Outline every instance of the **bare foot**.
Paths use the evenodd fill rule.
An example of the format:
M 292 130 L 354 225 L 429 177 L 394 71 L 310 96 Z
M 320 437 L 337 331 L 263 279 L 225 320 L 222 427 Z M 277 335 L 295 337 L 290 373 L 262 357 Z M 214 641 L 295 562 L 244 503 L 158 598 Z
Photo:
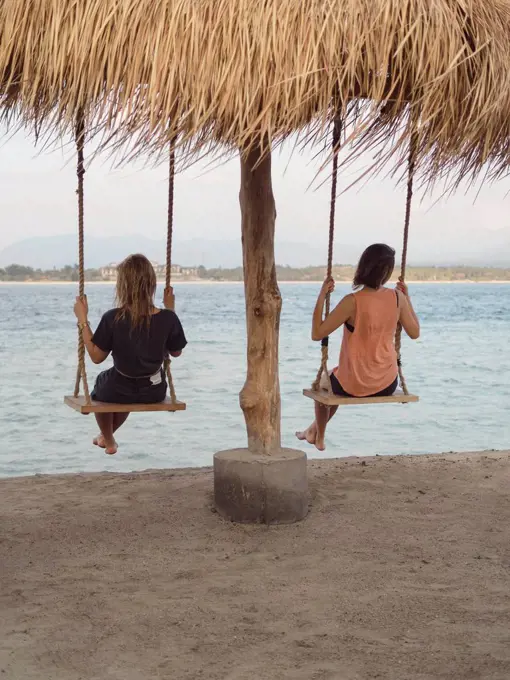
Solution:
M 315 447 L 320 451 L 324 451 L 326 448 L 324 439 L 320 440 L 321 439 L 316 439 L 314 443 Z
M 118 449 L 117 443 L 116 443 L 115 439 L 110 440 L 112 441 L 107 442 L 105 439 L 105 453 L 109 455 L 114 455 L 117 453 Z
M 104 449 L 106 447 L 104 439 L 104 435 L 100 434 L 93 439 L 93 443 L 94 445 Z
M 306 440 L 309 444 L 314 445 L 316 438 L 316 428 L 312 424 L 307 430 L 300 432 L 295 433 L 298 440 L 302 441 Z

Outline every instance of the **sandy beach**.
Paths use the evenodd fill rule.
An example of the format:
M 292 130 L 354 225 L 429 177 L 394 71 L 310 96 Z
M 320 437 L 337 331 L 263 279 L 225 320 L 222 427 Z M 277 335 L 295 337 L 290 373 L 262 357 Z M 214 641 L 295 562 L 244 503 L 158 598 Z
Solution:
M 0 480 L 1 553 L 0 677 L 9 680 L 178 679 L 235 680 L 439 680 L 507 680 L 510 676 L 510 469 L 507 452 L 317 461 L 310 463 L 311 514 L 301 524 L 285 527 L 239 526 L 222 521 L 212 510 L 211 470 L 172 470 L 123 475 L 108 474 L 34 477 Z

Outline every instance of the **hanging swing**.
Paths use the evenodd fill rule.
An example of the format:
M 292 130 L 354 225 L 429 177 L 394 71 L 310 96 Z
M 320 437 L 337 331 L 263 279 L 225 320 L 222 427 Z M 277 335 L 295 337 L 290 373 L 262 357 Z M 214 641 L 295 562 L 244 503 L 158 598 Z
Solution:
M 85 347 L 81 330 L 78 328 L 78 363 L 74 393 L 73 396 L 64 396 L 64 403 L 81 414 L 100 413 L 108 412 L 113 413 L 140 412 L 172 412 L 186 410 L 186 403 L 177 400 L 171 370 L 169 358 L 165 359 L 164 364 L 170 395 L 162 402 L 151 404 L 120 404 L 100 402 L 91 400 L 89 391 L 85 361 Z M 83 118 L 79 116 L 76 127 L 77 167 L 78 185 L 77 191 L 78 201 L 79 261 L 79 296 L 83 299 L 85 292 L 84 242 L 84 143 L 85 131 Z M 171 287 L 171 258 L 173 226 L 174 181 L 175 169 L 175 152 L 173 145 L 170 152 L 169 175 L 168 209 L 165 288 Z M 83 395 L 79 395 L 80 383 L 83 383 Z
M 329 337 L 322 338 L 321 347 L 321 364 L 316 379 L 311 388 L 303 390 L 304 395 L 325 406 L 332 406 L 399 403 L 414 403 L 419 401 L 419 397 L 409 393 L 403 372 L 401 357 L 401 343 L 402 327 L 399 322 L 395 336 L 395 348 L 397 356 L 398 372 L 400 387 L 392 396 L 380 397 L 341 397 L 333 394 L 327 366 L 328 360 L 328 353 Z M 334 123 L 332 145 L 333 156 L 328 249 L 327 266 L 327 278 L 331 278 L 332 274 L 335 219 L 337 182 L 338 176 L 338 153 L 340 146 L 342 125 L 341 120 L 337 118 Z M 413 131 L 411 138 L 408 162 L 407 193 L 401 266 L 400 281 L 405 281 L 409 229 L 413 188 L 413 183 L 416 160 L 416 136 Z M 331 295 L 328 291 L 325 301 L 325 317 L 329 316 Z

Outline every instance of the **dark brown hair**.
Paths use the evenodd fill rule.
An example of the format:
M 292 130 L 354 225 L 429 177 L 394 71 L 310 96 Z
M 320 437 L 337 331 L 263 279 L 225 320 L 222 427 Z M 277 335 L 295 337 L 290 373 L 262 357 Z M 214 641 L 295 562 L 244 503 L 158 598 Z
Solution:
M 154 300 L 157 284 L 155 271 L 151 263 L 144 255 L 134 254 L 126 258 L 117 268 L 116 300 L 119 311 L 117 315 L 118 319 L 129 317 L 133 328 L 139 327 L 145 324 L 148 328 L 154 309 Z
M 387 245 L 383 244 L 373 244 L 364 251 L 359 261 L 353 281 L 353 288 L 357 289 L 365 286 L 370 288 L 377 289 L 384 285 L 390 278 L 393 272 L 395 264 L 395 250 Z

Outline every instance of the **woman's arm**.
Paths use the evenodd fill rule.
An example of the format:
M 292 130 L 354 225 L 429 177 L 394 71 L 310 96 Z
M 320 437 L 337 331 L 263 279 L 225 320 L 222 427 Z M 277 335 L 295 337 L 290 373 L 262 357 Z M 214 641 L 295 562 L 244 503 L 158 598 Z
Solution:
M 165 308 L 172 311 L 175 311 L 175 297 L 172 286 L 164 289 L 164 295 L 163 300 Z
M 327 293 L 334 291 L 334 281 L 331 279 L 325 281 L 322 287 L 317 300 L 313 315 L 312 326 L 312 340 L 317 341 L 321 340 L 331 334 L 346 322 L 355 312 L 355 303 L 353 295 L 346 296 L 341 301 L 329 315 L 326 319 L 322 319 L 324 305 Z
M 409 294 L 407 285 L 403 282 L 399 282 L 397 285 L 397 294 L 399 297 L 399 303 L 400 313 L 399 320 L 406 333 L 411 339 L 415 340 L 420 337 L 420 322 L 414 310 Z
M 183 350 L 186 346 L 187 342 L 181 323 L 174 310 L 175 306 L 175 299 L 172 286 L 164 290 L 164 305 L 166 309 L 172 312 L 171 317 L 171 323 L 166 344 L 167 351 L 170 356 L 176 358 L 181 356 Z
M 174 311 L 175 309 L 175 297 L 172 286 L 164 289 L 164 296 L 163 298 L 164 306 L 167 310 Z M 169 355 L 174 358 L 180 357 L 182 353 L 182 350 L 175 350 L 173 351 L 169 351 Z
M 82 299 L 77 297 L 74 307 L 74 311 L 78 322 L 78 326 L 82 335 L 86 349 L 90 358 L 94 364 L 100 364 L 107 358 L 109 353 L 102 350 L 92 342 L 93 334 L 88 321 L 88 304 L 86 296 Z
M 79 325 L 84 341 L 85 346 L 90 358 L 94 364 L 99 364 L 103 362 L 107 358 L 109 353 L 102 350 L 98 347 L 92 342 L 93 334 L 87 320 L 85 322 Z

